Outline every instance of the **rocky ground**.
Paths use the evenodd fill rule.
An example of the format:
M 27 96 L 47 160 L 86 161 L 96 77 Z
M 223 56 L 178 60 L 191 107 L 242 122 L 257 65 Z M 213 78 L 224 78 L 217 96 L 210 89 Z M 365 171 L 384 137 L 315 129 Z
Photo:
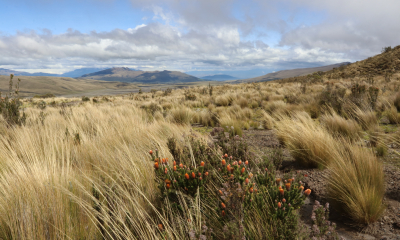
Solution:
M 400 169 L 396 166 L 400 161 L 398 160 L 399 156 L 395 153 L 396 149 L 391 148 L 386 159 L 381 159 L 384 163 L 384 170 L 386 183 L 385 185 L 386 191 L 384 201 L 386 209 L 380 220 L 367 226 L 363 226 L 357 225 L 342 216 L 342 214 L 331 207 L 330 212 L 330 220 L 336 223 L 338 234 L 348 240 L 359 240 L 366 239 L 371 240 L 375 239 L 388 240 L 400 240 Z M 243 138 L 246 140 L 254 154 L 267 155 L 272 153 L 281 147 L 282 162 L 281 166 L 277 174 L 280 175 L 292 171 L 298 172 L 304 176 L 304 182 L 312 191 L 311 197 L 302 208 L 300 212 L 302 221 L 307 227 L 311 228 L 311 212 L 314 201 L 317 200 L 324 204 L 328 201 L 327 194 L 325 186 L 324 177 L 327 173 L 327 170 L 311 169 L 304 169 L 296 164 L 288 151 L 281 146 L 273 130 L 249 130 L 244 131 Z

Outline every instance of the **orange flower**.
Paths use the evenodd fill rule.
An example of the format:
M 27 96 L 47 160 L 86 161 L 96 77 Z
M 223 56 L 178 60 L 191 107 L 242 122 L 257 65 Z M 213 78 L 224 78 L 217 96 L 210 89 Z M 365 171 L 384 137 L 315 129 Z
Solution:
M 203 167 L 204 167 L 205 163 L 203 161 L 199 164 Z
M 153 153 L 152 149 L 151 151 L 150 149 L 149 154 L 152 155 Z
M 200 177 L 199 179 L 201 182 L 202 178 L 202 177 Z
M 276 184 L 279 185 L 281 181 L 281 179 L 279 178 L 276 179 Z
M 185 175 L 186 180 L 187 179 L 189 179 L 189 174 L 187 172 Z
M 239 163 L 240 166 L 242 163 L 242 161 L 240 159 L 238 163 Z
M 194 172 L 191 173 L 192 178 L 195 178 L 196 176 Z
M 234 175 L 232 173 L 230 177 L 233 181 L 234 178 Z
M 249 178 L 246 178 L 245 181 L 246 184 L 250 183 L 249 182 Z
M 168 158 L 165 158 L 165 161 L 168 162 Z
M 166 167 L 164 171 L 165 173 L 166 175 L 168 171 L 168 170 Z
M 281 208 L 281 202 L 278 202 L 278 208 Z
M 208 176 L 210 174 L 207 172 L 206 171 L 205 176 Z
M 166 162 L 165 158 L 162 158 L 162 163 L 165 164 Z
M 180 168 L 183 168 L 183 164 L 181 162 L 179 165 Z
M 281 195 L 284 195 L 284 191 L 281 187 L 279 190 L 279 191 Z
M 304 191 L 304 193 L 307 197 L 308 196 L 311 194 L 311 189 L 308 189 Z
M 285 186 L 288 191 L 290 190 L 291 183 L 290 185 L 290 183 L 286 183 Z
M 225 211 L 223 209 L 221 213 L 223 217 L 224 215 L 225 217 Z
M 173 166 L 173 170 L 176 171 L 177 169 L 177 167 L 175 166 Z
M 247 165 L 250 163 L 246 160 L 245 163 Z
M 155 162 L 159 162 L 159 158 L 157 158 L 156 157 Z
M 226 208 L 226 206 L 222 201 L 221 203 L 221 208 L 224 209 Z
M 201 176 L 201 173 L 199 171 L 198 176 Z
M 155 162 L 154 167 L 156 169 L 160 168 L 159 167 L 159 163 L 157 162 Z
M 304 189 L 304 186 L 300 186 L 299 189 L 301 191 L 305 190 Z
M 172 182 L 168 179 L 166 179 L 165 182 L 166 184 L 170 184 Z
M 223 193 L 221 190 L 220 191 L 219 189 L 219 193 L 222 197 Z
M 163 226 L 160 222 L 160 224 L 158 224 L 158 227 L 160 231 L 163 231 Z
M 170 188 L 170 184 L 166 184 L 166 188 L 169 189 Z
M 249 173 L 249 177 L 250 179 L 254 176 L 253 175 L 252 173 Z
M 250 193 L 253 193 L 253 187 L 252 187 L 249 189 Z
M 227 169 L 228 172 L 232 171 L 231 170 L 230 164 L 228 164 Z
M 291 183 L 292 183 L 293 179 L 288 179 L 288 182 Z
M 227 164 L 226 163 L 225 159 L 224 160 L 223 158 L 221 162 L 223 166 Z
M 283 197 L 282 202 L 285 203 L 286 201 L 285 197 L 284 199 Z
M 176 161 L 174 161 L 173 164 L 173 166 L 176 166 Z
M 245 168 L 243 167 L 241 171 L 242 175 L 245 171 Z
M 228 155 L 229 154 L 225 153 L 224 157 L 228 157 Z

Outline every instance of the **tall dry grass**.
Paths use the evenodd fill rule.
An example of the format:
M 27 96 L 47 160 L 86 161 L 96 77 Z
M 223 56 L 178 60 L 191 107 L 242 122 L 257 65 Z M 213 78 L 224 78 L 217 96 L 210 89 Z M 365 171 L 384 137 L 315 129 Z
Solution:
M 373 152 L 373 150 L 353 144 L 348 138 L 340 137 L 335 139 L 324 128 L 313 121 L 308 115 L 297 113 L 291 118 L 286 116 L 280 117 L 280 121 L 276 122 L 278 134 L 283 140 L 295 159 L 306 166 L 313 166 L 324 165 L 328 170 L 329 174 L 326 180 L 329 183 L 327 189 L 330 195 L 343 214 L 347 215 L 355 221 L 359 223 L 370 223 L 378 220 L 382 213 L 384 208 L 382 204 L 384 193 L 384 178 L 382 165 L 378 160 Z
M 333 160 L 334 150 L 333 146 L 336 140 L 321 126 L 315 123 L 306 112 L 297 112 L 291 117 L 284 115 L 277 116 L 279 120 L 275 122 L 278 137 L 284 142 L 286 146 L 291 152 L 296 161 L 307 167 L 318 167 L 327 166 Z
M 342 137 L 348 138 L 350 140 L 354 141 L 359 139 L 360 138 L 362 129 L 355 120 L 351 119 L 345 119 L 337 114 L 335 113 L 333 109 L 331 109 L 330 114 L 326 114 L 321 117 L 320 120 L 322 124 L 332 135 Z
M 157 149 L 165 156 L 170 156 L 165 144 L 168 137 L 175 134 L 179 135 L 189 130 L 187 127 L 151 119 L 146 112 L 126 103 L 118 105 L 105 104 L 99 105 L 85 104 L 71 109 L 73 111 L 61 116 L 59 109 L 49 108 L 45 109 L 46 117 L 43 125 L 38 121 L 39 109 L 26 109 L 29 116 L 26 126 L 15 128 L 2 129 L 7 133 L 0 136 L 0 219 L 1 223 L 0 237 L 4 239 L 96 239 L 100 237 L 99 220 L 103 221 L 107 226 L 105 234 L 116 239 L 154 239 L 159 237 L 159 232 L 154 226 L 163 222 L 168 232 L 172 232 L 170 225 L 164 216 L 157 212 L 153 203 L 157 189 L 154 183 L 152 166 L 148 158 L 148 149 Z M 92 207 L 96 200 L 93 196 L 93 189 L 101 190 L 102 211 L 98 212 Z M 181 230 L 171 234 L 177 238 L 182 237 Z M 110 209 L 116 214 L 112 219 L 108 213 Z M 115 192 L 110 199 L 106 190 Z M 76 141 L 78 135 L 80 140 Z
M 342 139 L 337 149 L 339 149 L 334 157 L 336 161 L 332 161 L 328 168 L 330 174 L 327 180 L 328 185 L 327 188 L 330 196 L 342 212 L 358 223 L 364 223 L 366 224 L 377 221 L 380 217 L 384 209 L 383 200 L 385 190 L 384 185 L 384 178 L 382 165 L 378 160 L 373 152 L 373 150 L 352 144 L 346 140 Z

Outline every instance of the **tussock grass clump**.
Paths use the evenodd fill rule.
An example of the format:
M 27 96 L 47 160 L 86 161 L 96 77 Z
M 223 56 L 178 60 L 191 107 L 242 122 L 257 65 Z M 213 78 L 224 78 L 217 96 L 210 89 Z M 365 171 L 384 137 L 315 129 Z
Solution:
M 223 95 L 221 96 L 219 96 L 215 98 L 215 102 L 216 106 L 227 106 L 231 105 L 231 104 L 233 100 L 231 96 Z
M 239 98 L 235 101 L 237 105 L 238 104 L 241 108 L 245 108 L 248 107 L 248 102 L 246 98 L 241 97 Z
M 273 128 L 275 120 L 271 117 L 272 116 L 265 112 L 263 114 L 263 118 L 261 122 L 263 128 L 269 130 L 271 130 Z
M 328 133 L 326 129 L 314 122 L 306 112 L 297 112 L 290 117 L 283 115 L 277 116 L 279 120 L 275 122 L 278 136 L 285 144 L 292 154 L 296 161 L 297 161 L 302 165 L 308 167 L 316 167 L 327 166 L 333 159 L 335 149 L 331 147 L 334 146 L 336 141 L 333 136 Z
M 362 130 L 361 128 L 355 120 L 351 119 L 347 120 L 338 115 L 335 112 L 331 112 L 333 113 L 328 115 L 328 114 L 321 117 L 321 122 L 323 125 L 332 135 L 345 137 L 353 141 L 359 139 Z
M 225 128 L 225 131 L 228 132 L 233 135 L 237 135 L 242 136 L 243 132 L 242 129 L 242 125 L 241 121 L 237 120 L 234 119 L 229 116 L 224 116 L 219 119 L 219 120 L 221 127 Z
M 378 123 L 378 119 L 375 113 L 375 112 L 368 110 L 363 110 L 359 107 L 356 105 L 352 103 L 347 103 L 345 111 L 347 115 L 355 120 L 359 123 L 363 130 L 368 130 L 375 127 Z
M 171 122 L 179 124 L 190 124 L 193 116 L 193 112 L 190 108 L 184 107 L 179 107 L 181 108 L 176 108 L 171 110 L 170 113 L 169 118 Z
M 281 109 L 286 107 L 286 103 L 283 101 L 282 100 L 278 100 L 278 101 L 267 102 L 263 107 L 265 110 L 266 111 L 270 114 L 274 113 L 277 109 Z
M 384 178 L 382 165 L 377 159 L 371 149 L 364 148 L 359 146 L 353 145 L 345 140 L 341 140 L 341 146 L 337 147 L 338 151 L 333 156 L 335 160 L 330 163 L 328 170 L 330 174 L 327 179 L 329 196 L 334 200 L 335 205 L 356 222 L 366 224 L 374 222 L 378 220 L 384 210 L 384 206 L 382 202 L 385 190 L 384 185 Z
M 210 126 L 214 127 L 216 125 L 217 121 L 216 115 L 209 111 L 198 111 L 193 114 L 193 117 L 192 122 L 195 123 L 199 123 L 205 126 Z
M 390 124 L 396 124 L 400 123 L 400 117 L 399 113 L 398 113 L 396 108 L 392 106 L 389 110 L 385 111 L 384 114 L 388 119 Z

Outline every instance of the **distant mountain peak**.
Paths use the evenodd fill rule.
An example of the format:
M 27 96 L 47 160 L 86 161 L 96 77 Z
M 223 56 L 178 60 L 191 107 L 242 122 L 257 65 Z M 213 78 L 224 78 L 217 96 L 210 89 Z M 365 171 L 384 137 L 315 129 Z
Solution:
M 212 75 L 201 77 L 201 79 L 212 80 L 220 81 L 233 80 L 237 80 L 238 78 L 228 75 L 224 74 L 214 74 L 216 75 Z

